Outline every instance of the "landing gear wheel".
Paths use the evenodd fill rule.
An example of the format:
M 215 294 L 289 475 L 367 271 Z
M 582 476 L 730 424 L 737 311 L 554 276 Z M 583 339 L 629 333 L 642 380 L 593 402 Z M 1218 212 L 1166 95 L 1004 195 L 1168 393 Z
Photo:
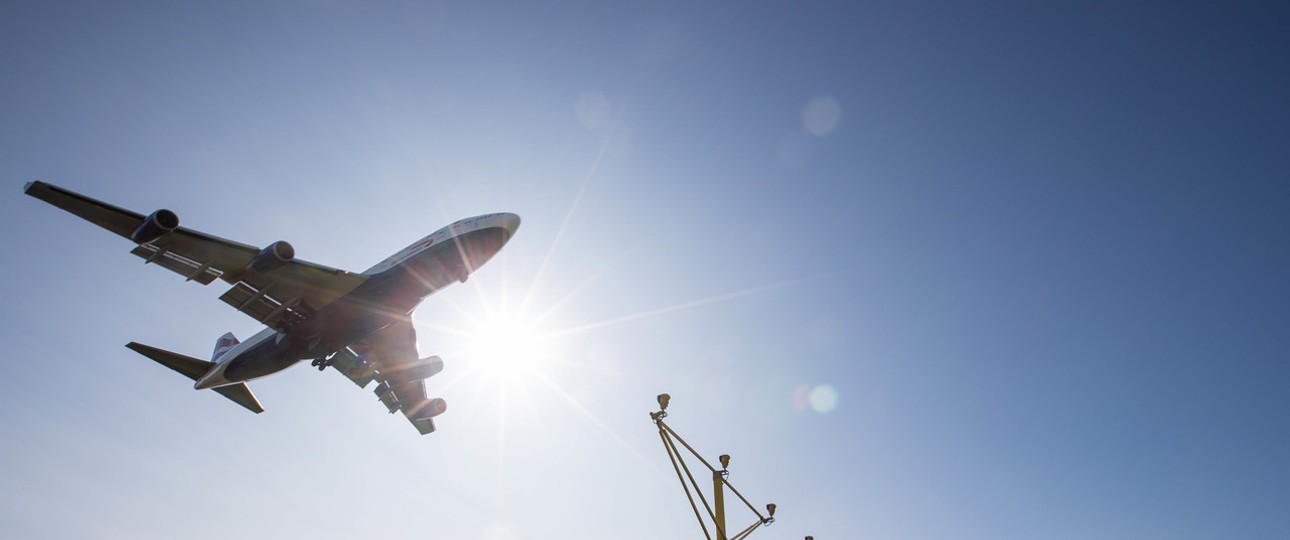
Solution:
M 323 371 L 334 363 L 334 356 L 330 356 L 328 357 L 320 357 L 313 360 L 311 365 L 317 367 L 320 372 Z

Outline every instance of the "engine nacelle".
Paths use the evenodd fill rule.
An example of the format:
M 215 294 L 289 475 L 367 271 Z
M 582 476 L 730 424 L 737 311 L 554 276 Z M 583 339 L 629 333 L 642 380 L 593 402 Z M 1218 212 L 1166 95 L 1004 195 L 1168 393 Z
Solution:
M 439 373 L 443 370 L 443 360 L 435 355 L 430 357 L 418 360 L 404 367 L 399 368 L 395 374 L 396 378 L 403 381 L 412 381 L 423 380 Z
M 434 398 L 426 401 L 411 414 L 407 415 L 411 418 L 418 420 L 432 418 L 442 414 L 447 410 L 446 401 L 440 398 Z
M 152 242 L 179 227 L 179 219 L 174 212 L 166 209 L 159 209 L 148 216 L 131 234 L 130 239 L 139 244 Z
M 248 265 L 248 269 L 258 272 L 267 272 L 279 268 L 294 259 L 295 252 L 293 247 L 287 241 L 277 241 L 262 249 L 251 261 Z

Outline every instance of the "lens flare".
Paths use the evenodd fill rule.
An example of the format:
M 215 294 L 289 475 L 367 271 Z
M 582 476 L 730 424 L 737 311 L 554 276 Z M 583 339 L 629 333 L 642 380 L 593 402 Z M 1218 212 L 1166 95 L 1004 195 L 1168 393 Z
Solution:
M 801 115 L 802 126 L 809 133 L 817 137 L 824 137 L 834 132 L 840 124 L 842 113 L 841 107 L 835 98 L 828 96 L 818 96 L 811 99 L 803 109 Z
M 830 412 L 836 408 L 838 401 L 838 394 L 836 390 L 829 385 L 818 385 L 811 392 L 809 398 L 811 408 L 817 412 L 823 414 Z

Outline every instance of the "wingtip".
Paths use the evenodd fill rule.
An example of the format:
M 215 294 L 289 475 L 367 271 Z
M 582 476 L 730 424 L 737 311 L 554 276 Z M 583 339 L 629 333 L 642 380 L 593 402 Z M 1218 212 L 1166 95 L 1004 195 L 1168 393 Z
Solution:
M 23 189 L 23 193 L 28 193 L 34 185 L 38 183 L 38 181 L 29 181 L 24 185 Z

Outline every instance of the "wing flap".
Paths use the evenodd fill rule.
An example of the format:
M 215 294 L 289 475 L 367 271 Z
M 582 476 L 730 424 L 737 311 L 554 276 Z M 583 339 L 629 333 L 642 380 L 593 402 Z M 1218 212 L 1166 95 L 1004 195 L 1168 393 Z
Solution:
M 375 367 L 372 362 L 368 362 L 348 348 L 338 351 L 332 359 L 334 368 L 348 378 L 360 388 L 364 388 L 376 378 Z
M 274 282 L 259 290 L 244 282 L 239 282 L 219 297 L 221 300 L 269 327 L 280 331 L 305 318 L 306 314 L 301 307 L 300 297 L 295 297 L 282 302 L 268 294 L 275 286 Z
M 237 287 L 253 289 L 253 294 L 263 292 L 263 297 L 273 302 L 267 305 L 270 311 L 281 305 L 296 303 L 291 309 L 302 308 L 298 311 L 313 311 L 334 301 L 355 289 L 366 280 L 365 276 L 296 259 L 276 269 L 266 272 L 257 272 L 247 269 L 245 265 L 224 272 L 220 277 Z M 227 294 L 241 295 L 230 290 Z
M 143 244 L 135 247 L 131 253 L 144 259 L 146 263 L 155 264 L 184 276 L 190 281 L 196 281 L 204 285 L 208 285 L 220 276 L 221 272 L 211 267 L 210 263 L 201 263 L 151 244 Z

